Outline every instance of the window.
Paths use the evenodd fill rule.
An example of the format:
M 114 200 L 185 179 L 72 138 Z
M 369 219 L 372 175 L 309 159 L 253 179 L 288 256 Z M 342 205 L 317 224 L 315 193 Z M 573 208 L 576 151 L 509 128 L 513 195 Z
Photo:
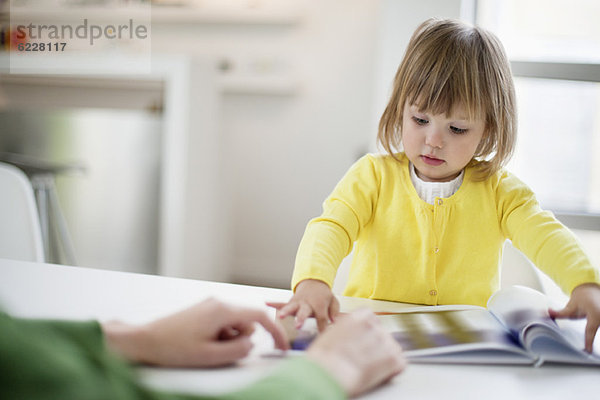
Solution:
M 595 16 L 600 15 L 600 3 L 596 0 L 573 0 L 568 2 L 561 0 L 480 0 L 477 4 L 476 22 L 497 34 L 503 43 L 513 68 L 519 112 L 519 134 L 517 149 L 509 168 L 534 189 L 542 205 L 559 213 L 600 214 L 600 27 Z M 600 230 L 600 217 L 596 229 Z
M 502 41 L 510 59 L 524 61 L 581 63 L 600 63 L 600 25 L 597 17 L 600 13 L 600 2 L 593 0 L 478 0 L 476 17 L 477 23 L 496 33 Z
M 534 78 L 525 78 L 516 76 L 515 83 L 519 113 L 519 134 L 515 154 L 509 165 L 509 169 L 513 171 L 534 190 L 543 206 L 558 212 L 596 213 L 600 211 L 600 83 Z
M 519 134 L 515 155 L 507 167 L 534 189 L 543 207 L 552 210 L 561 221 L 574 230 L 594 263 L 600 264 L 600 25 L 597 21 L 600 10 L 600 1 L 594 0 L 477 0 L 476 5 L 476 23 L 496 33 L 504 45 L 511 64 L 515 81 L 519 114 Z

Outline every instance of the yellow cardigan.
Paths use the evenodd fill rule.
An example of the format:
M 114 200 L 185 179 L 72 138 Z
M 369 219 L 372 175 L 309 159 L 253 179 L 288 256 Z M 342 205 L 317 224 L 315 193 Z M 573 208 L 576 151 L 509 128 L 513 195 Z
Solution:
M 353 261 L 344 295 L 376 299 L 432 305 L 441 304 L 471 304 L 484 306 L 492 293 L 499 289 L 502 246 L 507 238 L 567 293 L 584 282 L 600 282 L 600 271 L 594 268 L 573 234 L 548 212 L 541 209 L 531 190 L 513 175 L 503 170 L 483 181 L 473 181 L 474 167 L 466 167 L 462 186 L 450 198 L 436 198 L 433 206 L 420 199 L 411 182 L 408 158 L 402 153 L 398 153 L 399 162 L 388 155 L 366 155 L 354 164 L 324 203 L 322 215 L 309 222 L 298 250 L 292 282 L 292 289 L 304 279 L 319 279 L 332 286 L 340 261 L 354 249 Z

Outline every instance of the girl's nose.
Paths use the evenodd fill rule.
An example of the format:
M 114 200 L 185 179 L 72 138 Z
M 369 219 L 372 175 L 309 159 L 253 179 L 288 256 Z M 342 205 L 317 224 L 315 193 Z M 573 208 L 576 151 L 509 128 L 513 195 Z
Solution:
M 427 134 L 425 140 L 425 144 L 433 148 L 442 148 L 443 146 L 443 134 L 440 129 L 439 129 L 432 127 Z

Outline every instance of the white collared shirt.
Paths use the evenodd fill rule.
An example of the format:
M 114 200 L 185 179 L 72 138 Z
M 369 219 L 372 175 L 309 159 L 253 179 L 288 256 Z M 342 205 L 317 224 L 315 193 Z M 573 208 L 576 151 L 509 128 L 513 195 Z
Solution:
M 433 205 L 436 198 L 447 198 L 453 195 L 458 190 L 462 183 L 464 175 L 464 170 L 455 178 L 453 180 L 446 182 L 427 182 L 418 177 L 415 170 L 414 165 L 410 162 L 410 176 L 417 193 L 422 200 Z

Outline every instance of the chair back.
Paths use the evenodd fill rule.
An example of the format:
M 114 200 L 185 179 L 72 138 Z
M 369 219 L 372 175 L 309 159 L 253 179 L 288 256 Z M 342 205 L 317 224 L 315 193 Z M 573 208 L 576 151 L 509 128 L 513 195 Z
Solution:
M 44 262 L 44 251 L 39 217 L 32 186 L 26 175 L 19 169 L 11 165 L 0 163 L 0 258 L 14 259 L 26 261 Z

